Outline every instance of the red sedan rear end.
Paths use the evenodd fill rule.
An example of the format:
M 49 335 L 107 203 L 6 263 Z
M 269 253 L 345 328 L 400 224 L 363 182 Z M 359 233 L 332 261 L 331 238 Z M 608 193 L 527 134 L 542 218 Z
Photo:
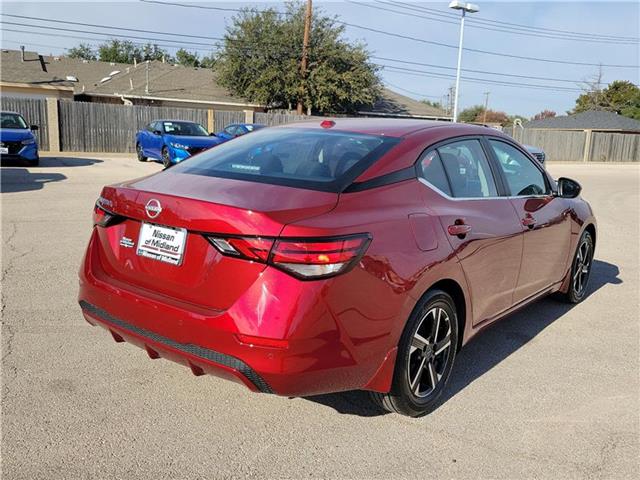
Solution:
M 254 391 L 294 396 L 358 389 L 380 392 L 382 405 L 389 407 L 385 394 L 399 395 L 399 368 L 407 371 L 409 389 L 417 396 L 412 408 L 392 407 L 409 415 L 423 414 L 445 385 L 457 349 L 472 336 L 482 322 L 472 317 L 472 298 L 460 253 L 470 243 L 474 250 L 483 245 L 501 268 L 512 269 L 505 278 L 517 280 L 523 249 L 523 234 L 528 231 L 515 216 L 511 203 L 489 207 L 499 216 L 508 211 L 516 220 L 511 224 L 501 218 L 502 228 L 489 228 L 478 239 L 454 219 L 464 217 L 438 188 L 420 178 L 421 158 L 428 147 L 451 137 L 485 135 L 486 128 L 411 121 L 337 120 L 266 129 L 222 145 L 155 175 L 104 188 L 94 210 L 94 227 L 80 273 L 80 304 L 86 320 L 109 330 L 116 341 L 126 341 L 144 348 L 151 358 L 167 358 L 187 365 L 197 375 L 207 373 L 239 382 Z M 567 289 L 575 228 L 562 205 L 556 203 L 565 228 L 553 230 L 562 245 L 562 265 L 550 272 L 540 292 Z M 486 288 L 481 304 L 488 321 L 512 308 L 511 299 L 518 286 L 507 280 L 494 289 Z M 496 180 L 497 188 L 489 193 L 510 202 L 501 180 Z M 581 203 L 573 208 L 582 218 L 590 214 Z M 472 271 L 475 281 L 482 281 L 482 272 Z M 417 328 L 411 318 L 423 317 Z M 442 223 L 451 221 L 455 232 Z M 473 165 L 464 168 L 471 175 Z

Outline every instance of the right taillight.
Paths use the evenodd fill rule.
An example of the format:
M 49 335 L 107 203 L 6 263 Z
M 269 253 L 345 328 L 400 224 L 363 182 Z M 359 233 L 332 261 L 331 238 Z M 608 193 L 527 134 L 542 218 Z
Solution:
M 299 278 L 310 279 L 327 277 L 343 273 L 352 267 L 364 254 L 371 239 L 369 235 L 353 235 L 345 237 L 333 237 L 317 239 L 278 239 L 275 243 L 270 258 L 270 263 L 275 266 L 290 273 Z
M 371 240 L 371 236 L 367 234 L 356 234 L 339 237 L 311 238 L 288 238 L 272 239 L 256 237 L 229 237 L 207 236 L 208 240 L 224 255 L 231 256 L 266 263 L 282 270 L 300 279 L 308 280 L 331 277 L 345 272 L 352 268 L 364 254 Z
M 105 227 L 113 225 L 123 220 L 123 217 L 120 216 L 106 210 L 100 206 L 96 203 L 94 207 L 93 216 L 93 223 L 98 226 Z

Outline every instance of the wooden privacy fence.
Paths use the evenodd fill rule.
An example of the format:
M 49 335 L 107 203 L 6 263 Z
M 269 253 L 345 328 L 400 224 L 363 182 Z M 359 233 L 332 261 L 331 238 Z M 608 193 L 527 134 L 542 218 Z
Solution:
M 215 131 L 218 132 L 222 130 L 226 126 L 230 124 L 237 123 L 245 123 L 245 113 L 242 111 L 223 111 L 215 110 L 214 114 L 215 122 Z
M 593 132 L 592 134 L 589 158 L 591 161 L 606 162 L 616 161 L 629 162 L 640 162 L 640 134 L 597 132 Z
M 255 123 L 262 124 L 269 126 L 273 126 L 278 125 L 300 121 L 310 120 L 324 118 L 322 117 L 312 116 L 292 114 L 282 113 L 271 113 L 255 112 L 254 117 Z
M 47 117 L 47 99 L 16 98 L 1 96 L 1 109 L 5 111 L 14 111 L 21 114 L 29 125 L 38 125 L 38 130 L 36 133 L 39 147 L 43 150 L 49 150 L 49 131 Z
M 518 141 L 523 144 L 535 146 L 541 148 L 545 151 L 547 160 L 552 161 L 583 161 L 586 134 L 582 131 L 565 131 L 545 129 L 520 129 L 516 128 L 513 137 Z
M 528 129 L 519 129 L 505 128 L 505 132 L 522 144 L 535 146 L 544 150 L 548 161 L 580 162 L 584 161 L 603 162 L 640 162 L 640 133 L 626 133 L 604 132 L 585 130 Z
M 160 107 L 135 105 L 131 106 L 65 101 L 59 101 L 59 108 L 60 146 L 62 151 L 111 152 L 117 153 L 124 152 L 135 152 L 135 133 L 153 120 L 160 119 L 178 119 L 194 121 L 207 126 L 207 110 L 170 107 Z

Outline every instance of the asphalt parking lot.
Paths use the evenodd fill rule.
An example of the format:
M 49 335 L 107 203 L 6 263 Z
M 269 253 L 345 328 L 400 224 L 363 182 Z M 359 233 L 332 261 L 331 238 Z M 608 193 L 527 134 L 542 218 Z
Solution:
M 102 185 L 159 171 L 159 164 L 137 162 L 133 157 L 43 158 L 41 167 L 2 166 L 2 477 L 7 479 L 138 478 L 541 478 L 638 478 L 639 425 L 640 193 L 640 165 L 549 165 L 554 176 L 570 176 L 583 184 L 583 196 L 593 204 L 600 225 L 589 298 L 573 308 L 552 299 L 542 300 L 486 331 L 459 354 L 445 403 L 428 417 L 411 419 L 370 409 L 359 392 L 294 399 L 251 393 L 238 385 L 211 377 L 195 377 L 185 368 L 164 360 L 152 361 L 137 347 L 115 343 L 105 331 L 86 324 L 76 303 L 78 267 L 91 229 L 91 211 Z

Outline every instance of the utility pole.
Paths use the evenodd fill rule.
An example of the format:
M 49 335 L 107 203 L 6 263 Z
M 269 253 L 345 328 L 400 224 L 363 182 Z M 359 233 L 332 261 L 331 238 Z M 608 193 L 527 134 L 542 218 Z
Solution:
M 455 88 L 453 85 L 449 87 L 449 92 L 447 96 L 447 101 L 448 99 L 447 105 L 448 113 L 451 115 L 453 111 L 453 101 L 455 94 Z
M 148 94 L 149 94 L 149 60 L 147 60 L 146 63 L 146 78 L 145 93 Z
M 489 98 L 490 92 L 484 92 L 485 98 L 485 103 L 483 117 L 483 123 L 486 123 L 486 119 L 488 107 Z
M 301 83 L 299 97 L 297 107 L 297 114 L 302 115 L 304 110 L 303 102 L 303 98 L 306 91 L 306 82 L 308 59 L 308 53 L 310 37 L 312 10 L 312 0 L 307 0 L 307 5 L 305 17 L 303 43 L 301 63 L 300 67 Z

